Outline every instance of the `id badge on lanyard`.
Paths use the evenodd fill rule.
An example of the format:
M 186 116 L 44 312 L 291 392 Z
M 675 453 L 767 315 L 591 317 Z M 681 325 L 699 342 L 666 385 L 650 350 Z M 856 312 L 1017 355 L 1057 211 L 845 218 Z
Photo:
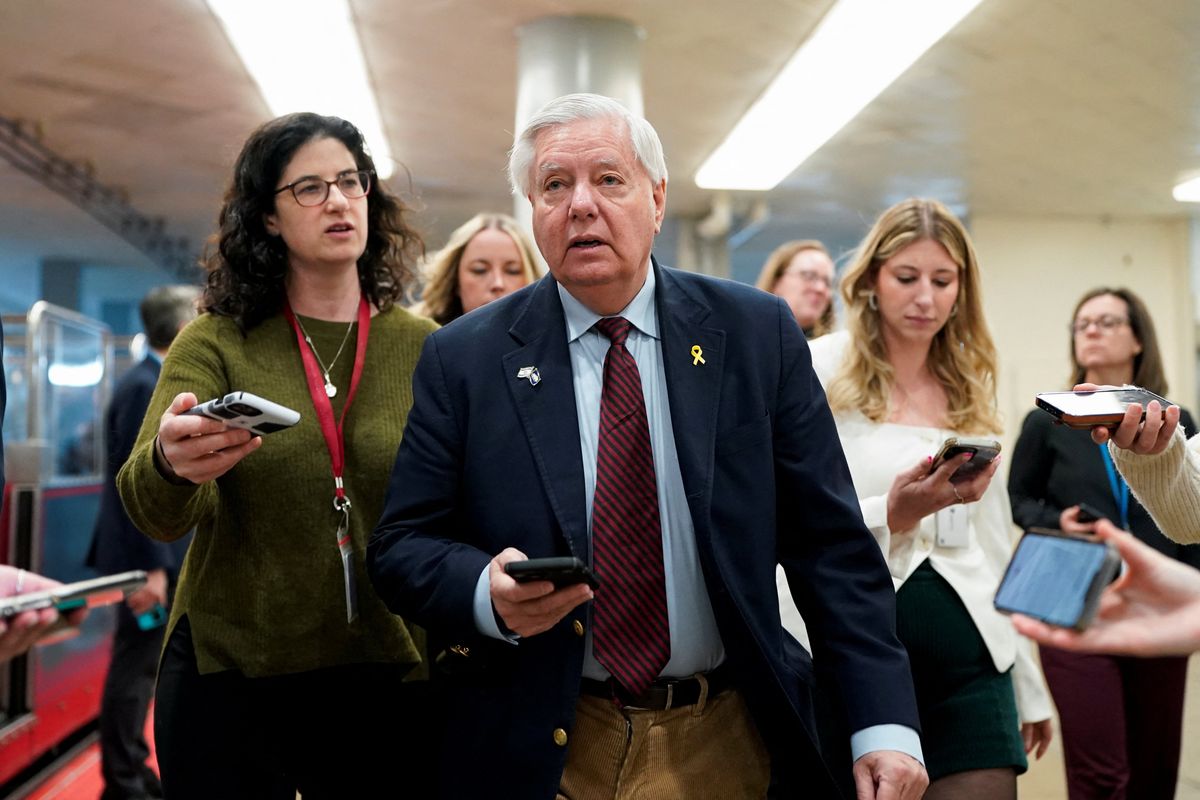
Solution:
M 302 331 L 289 304 L 285 302 L 284 313 L 296 334 L 310 394 L 330 457 L 333 482 L 333 508 L 341 515 L 334 536 L 341 557 L 344 582 L 347 623 L 352 623 L 358 614 L 358 604 L 352 540 L 350 532 L 350 517 L 352 505 L 344 487 L 345 452 L 343 426 L 355 396 L 363 369 L 370 325 L 370 308 L 366 298 L 360 296 L 357 321 L 358 331 L 351 382 L 341 416 L 335 423 L 331 400 L 325 389 L 325 381 L 312 350 L 306 343 Z

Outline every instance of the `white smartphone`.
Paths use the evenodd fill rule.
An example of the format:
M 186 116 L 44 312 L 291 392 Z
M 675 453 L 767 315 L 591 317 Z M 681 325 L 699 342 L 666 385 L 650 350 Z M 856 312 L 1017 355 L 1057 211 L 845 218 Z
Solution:
M 29 610 L 39 610 L 52 607 L 64 613 L 80 608 L 88 608 L 122 602 L 127 596 L 145 584 L 147 576 L 144 571 L 137 570 L 61 585 L 51 589 L 14 595 L 0 599 L 0 618 L 7 619 Z
M 298 423 L 301 417 L 297 411 L 264 399 L 248 392 L 239 391 L 196 405 L 183 413 L 188 414 L 199 415 L 223 422 L 232 427 L 242 428 L 259 435 L 263 435 L 286 429 Z

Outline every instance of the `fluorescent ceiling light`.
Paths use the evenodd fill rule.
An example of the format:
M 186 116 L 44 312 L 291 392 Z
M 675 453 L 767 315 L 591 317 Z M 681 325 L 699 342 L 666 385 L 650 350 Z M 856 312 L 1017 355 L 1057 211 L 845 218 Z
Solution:
M 1173 192 L 1173 196 L 1176 201 L 1183 202 L 1200 202 L 1200 176 L 1181 182 L 1174 187 Z
M 58 362 L 50 364 L 47 371 L 48 380 L 52 385 L 66 387 L 86 387 L 98 385 L 104 376 L 104 364 L 97 359 L 87 363 L 75 364 Z
M 839 0 L 769 86 L 697 172 L 695 182 L 702 189 L 770 190 L 833 136 L 963 18 L 982 0 L 922 0 L 913 3 L 894 0 Z
M 339 116 L 356 125 L 363 133 L 381 179 L 391 176 L 394 165 L 347 0 L 207 0 L 262 94 L 273 116 L 302 111 Z

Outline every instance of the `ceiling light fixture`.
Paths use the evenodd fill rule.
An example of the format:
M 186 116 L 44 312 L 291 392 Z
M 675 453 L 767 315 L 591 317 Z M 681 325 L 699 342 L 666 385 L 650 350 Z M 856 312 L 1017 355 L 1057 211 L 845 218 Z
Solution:
M 1175 186 L 1172 193 L 1175 200 L 1181 202 L 1200 202 L 1200 175 L 1181 182 Z
M 357 126 L 364 136 L 380 179 L 389 178 L 395 168 L 347 0 L 207 0 L 209 7 L 222 24 L 229 39 L 255 82 L 272 114 L 277 116 L 301 110 L 342 117 Z
M 748 111 L 698 170 L 694 181 L 702 189 L 768 190 L 774 187 L 831 138 L 961 20 L 982 0 L 925 0 L 915 3 L 873 0 L 839 0 Z

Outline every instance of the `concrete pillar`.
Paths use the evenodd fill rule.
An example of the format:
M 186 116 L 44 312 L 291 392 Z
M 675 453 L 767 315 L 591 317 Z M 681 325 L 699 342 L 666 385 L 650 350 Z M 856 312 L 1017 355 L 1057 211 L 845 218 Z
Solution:
M 628 21 L 614 18 L 593 16 L 545 17 L 518 28 L 518 85 L 514 131 L 519 133 L 534 114 L 549 101 L 564 94 L 586 92 L 605 95 L 618 100 L 637 115 L 644 115 L 641 78 L 641 47 L 645 32 Z M 531 220 L 531 208 L 526 198 L 518 197 L 514 199 L 514 216 L 529 230 Z

